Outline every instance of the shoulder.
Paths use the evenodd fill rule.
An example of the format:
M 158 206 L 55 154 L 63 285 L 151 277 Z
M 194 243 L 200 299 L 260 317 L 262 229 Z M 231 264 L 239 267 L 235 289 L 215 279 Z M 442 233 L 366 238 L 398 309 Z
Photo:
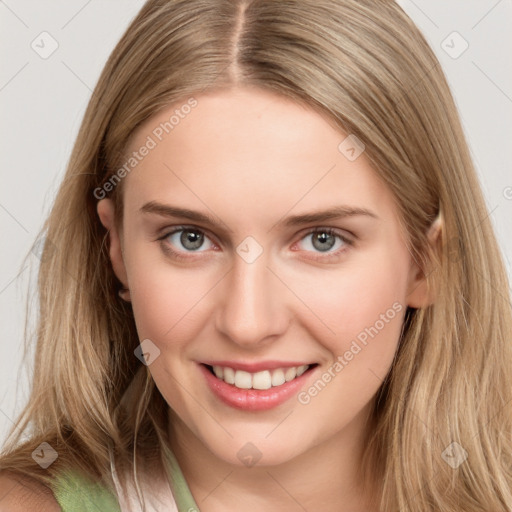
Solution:
M 29 477 L 12 472 L 4 471 L 0 471 L 0 512 L 20 512 L 28 510 L 37 510 L 40 512 L 61 512 L 61 509 L 51 490 L 41 483 Z

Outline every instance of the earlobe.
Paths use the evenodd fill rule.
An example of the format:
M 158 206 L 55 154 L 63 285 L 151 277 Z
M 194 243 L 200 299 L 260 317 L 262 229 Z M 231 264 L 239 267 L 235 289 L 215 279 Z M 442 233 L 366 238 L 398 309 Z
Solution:
M 416 309 L 426 307 L 432 304 L 435 300 L 436 291 L 430 284 L 433 279 L 428 277 L 433 273 L 432 269 L 426 271 L 418 267 L 417 263 L 413 263 L 411 270 L 411 276 L 408 294 L 407 298 L 409 306 Z M 441 234 L 443 227 L 443 222 L 441 213 L 440 212 L 429 228 L 427 235 L 427 241 L 430 247 L 432 253 L 439 253 L 439 247 L 441 239 Z M 433 264 L 433 262 L 428 263 Z
M 104 227 L 109 230 L 113 227 L 114 223 L 114 205 L 112 199 L 103 199 L 97 202 L 97 212 L 101 222 Z
M 431 225 L 427 234 L 428 241 L 432 247 L 436 246 L 439 240 L 443 225 L 443 221 L 441 211 Z
M 97 205 L 97 212 L 102 224 L 109 232 L 109 254 L 113 269 L 116 276 L 122 284 L 124 289 L 128 289 L 128 282 L 126 270 L 123 257 L 121 236 L 116 226 L 115 219 L 115 205 L 111 199 L 101 199 Z

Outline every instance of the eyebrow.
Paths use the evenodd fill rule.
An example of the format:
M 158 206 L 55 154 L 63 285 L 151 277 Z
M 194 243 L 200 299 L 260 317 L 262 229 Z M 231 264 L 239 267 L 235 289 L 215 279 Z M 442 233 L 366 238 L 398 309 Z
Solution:
M 298 215 L 289 216 L 284 219 L 277 222 L 274 226 L 279 225 L 287 227 L 291 227 L 303 225 L 316 222 L 321 222 L 349 217 L 360 216 L 366 216 L 377 219 L 380 219 L 373 211 L 364 208 L 341 205 L 326 210 L 310 212 Z M 140 208 L 140 213 L 146 213 L 155 214 L 166 217 L 176 217 L 204 223 L 219 228 L 221 224 L 215 218 L 205 213 L 156 202 L 151 200 Z

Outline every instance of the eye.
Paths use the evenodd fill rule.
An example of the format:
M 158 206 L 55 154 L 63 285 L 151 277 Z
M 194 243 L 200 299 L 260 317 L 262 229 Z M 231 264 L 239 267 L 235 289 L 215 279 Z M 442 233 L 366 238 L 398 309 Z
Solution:
M 303 244 L 303 249 L 307 251 L 311 250 L 321 255 L 324 254 L 328 256 L 338 255 L 346 250 L 353 245 L 353 241 L 335 230 L 331 228 L 316 228 L 308 233 L 300 240 Z
M 187 259 L 194 253 L 202 253 L 216 247 L 204 231 L 196 227 L 186 226 L 178 226 L 158 239 L 162 245 L 162 249 L 172 257 L 176 259 Z M 349 238 L 332 228 L 316 228 L 305 234 L 296 245 L 303 245 L 298 249 L 316 253 L 315 259 L 324 259 L 339 256 L 355 243 Z
M 181 252 L 203 252 L 213 247 L 213 244 L 203 231 L 197 228 L 179 226 L 163 236 L 159 239 L 163 242 L 163 247 L 167 250 L 174 254 Z M 174 250 L 170 246 L 176 247 L 178 251 Z

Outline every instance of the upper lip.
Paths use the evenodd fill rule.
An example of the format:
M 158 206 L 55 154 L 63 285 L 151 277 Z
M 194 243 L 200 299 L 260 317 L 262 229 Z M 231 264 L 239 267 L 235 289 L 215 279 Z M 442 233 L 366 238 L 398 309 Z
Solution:
M 311 363 L 296 361 L 280 361 L 274 360 L 255 362 L 246 362 L 222 360 L 212 360 L 208 361 L 201 361 L 202 364 L 213 366 L 228 367 L 237 370 L 241 370 L 253 373 L 265 370 L 270 370 L 280 368 L 298 367 L 305 365 L 311 365 L 316 363 Z

